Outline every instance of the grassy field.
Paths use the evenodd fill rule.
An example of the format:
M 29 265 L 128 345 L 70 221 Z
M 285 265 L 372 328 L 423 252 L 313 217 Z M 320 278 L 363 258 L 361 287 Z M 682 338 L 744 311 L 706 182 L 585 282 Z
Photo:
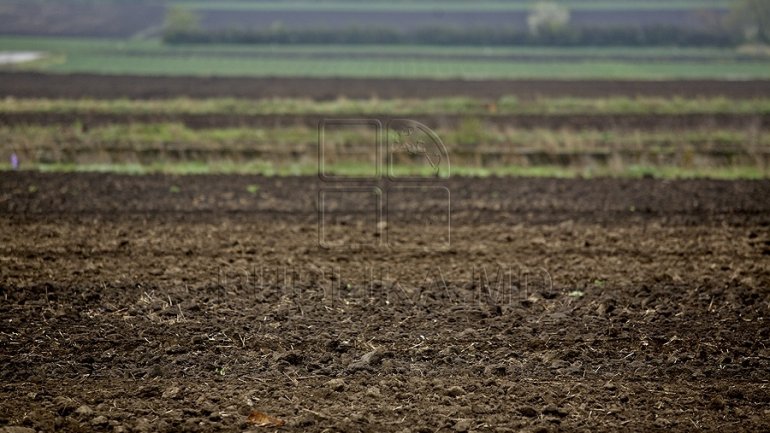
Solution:
M 86 132 L 77 124 L 66 126 L 44 126 L 34 125 L 0 126 L 0 139 L 4 148 L 15 147 L 36 151 L 65 152 L 73 150 L 81 150 L 97 152 L 124 149 L 139 152 L 147 150 L 170 152 L 190 150 L 223 154 L 257 150 L 288 154 L 295 151 L 314 152 L 318 142 L 318 129 L 306 127 L 267 128 L 238 127 L 202 129 L 193 129 L 177 123 L 149 123 L 145 124 L 114 124 L 89 128 Z M 704 151 L 716 149 L 730 149 L 734 151 L 750 145 L 770 150 L 770 137 L 749 130 L 721 129 L 717 128 L 688 131 L 663 130 L 647 131 L 608 130 L 604 131 L 588 129 L 576 130 L 527 129 L 507 128 L 503 129 L 487 128 L 480 124 L 464 125 L 456 129 L 440 128 L 435 131 L 451 151 L 484 151 L 495 149 L 510 151 L 537 149 L 550 152 L 576 152 L 612 149 L 635 150 L 666 153 L 682 148 Z M 371 135 L 371 130 L 352 130 L 326 139 L 340 142 L 366 142 Z
M 244 115 L 267 114 L 301 114 L 359 115 L 387 113 L 391 115 L 428 114 L 434 113 L 475 115 L 494 114 L 580 115 L 603 114 L 668 114 L 672 115 L 702 113 L 770 114 L 770 100 L 763 98 L 744 100 L 733 100 L 725 98 L 666 98 L 644 97 L 637 98 L 619 97 L 597 98 L 542 98 L 531 100 L 520 100 L 513 96 L 503 96 L 496 100 L 487 100 L 465 97 L 421 99 L 370 99 L 366 100 L 340 99 L 325 101 L 315 101 L 307 99 L 278 99 L 246 100 L 230 98 L 195 99 L 181 98 L 157 100 L 131 100 L 127 99 L 107 100 L 79 99 L 22 99 L 10 98 L 0 99 L 0 113 L 38 112 L 43 113 L 69 113 L 158 114 L 233 114 Z
M 499 48 L 395 46 L 333 46 L 319 47 L 297 46 L 194 46 L 174 47 L 166 46 L 156 40 L 121 40 L 14 37 L 0 37 L 0 51 L 40 51 L 48 54 L 44 59 L 21 65 L 2 67 L 6 69 L 35 70 L 58 73 L 84 73 L 162 75 L 229 76 L 399 77 L 410 78 L 537 78 L 582 79 L 595 78 L 618 79 L 714 78 L 733 79 L 770 78 L 770 57 L 760 52 L 749 54 L 730 49 L 620 48 Z M 366 53 L 386 54 L 388 58 L 379 58 Z M 430 54 L 431 58 L 421 58 L 420 54 Z
M 687 58 L 706 58 L 716 60 L 729 60 L 755 58 L 759 60 L 769 58 L 770 54 L 746 53 L 724 48 L 696 47 L 533 47 L 501 47 L 455 46 L 433 45 L 429 46 L 409 45 L 242 45 L 235 44 L 173 45 L 165 45 L 158 39 L 135 39 L 61 38 L 17 36 L 0 36 L 0 50 L 46 50 L 77 53 L 97 53 L 105 51 L 128 52 L 143 54 L 167 54 L 214 55 L 218 53 L 247 56 L 259 54 L 337 54 L 344 53 L 363 54 L 368 53 L 454 55 L 469 55 L 494 57 L 499 56 L 521 55 L 546 57 L 551 56 L 603 56 L 607 57 L 620 56 L 637 57 L 641 59 L 664 56 Z
M 767 178 L 770 139 L 753 129 L 704 128 L 690 131 L 666 130 L 519 129 L 486 127 L 477 121 L 468 120 L 456 128 L 440 128 L 436 130 L 450 156 L 452 175 L 586 176 L 613 176 L 632 177 L 648 175 L 660 177 Z M 110 171 L 139 174 L 157 172 L 180 174 L 205 173 L 253 173 L 271 175 L 303 175 L 316 173 L 318 169 L 318 129 L 310 127 L 261 128 L 239 127 L 194 129 L 175 123 L 115 124 L 85 128 L 78 122 L 71 125 L 44 126 L 24 125 L 0 127 L 0 161 L 8 161 L 12 153 L 17 154 L 24 169 L 47 171 Z M 355 151 L 350 154 L 333 152 L 325 165 L 330 172 L 349 175 L 371 174 L 372 166 L 359 158 L 366 152 Z M 327 135 L 323 145 L 325 149 L 369 148 L 371 130 L 352 129 Z M 402 160 L 405 155 L 398 156 L 390 166 L 393 175 L 416 174 L 428 176 L 435 172 L 419 158 L 408 157 L 412 162 Z M 388 143 L 398 143 L 398 134 L 389 130 Z

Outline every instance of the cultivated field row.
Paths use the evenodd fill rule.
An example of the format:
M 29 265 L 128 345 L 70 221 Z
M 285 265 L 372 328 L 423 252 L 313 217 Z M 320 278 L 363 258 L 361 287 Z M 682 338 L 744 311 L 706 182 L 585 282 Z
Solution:
M 5 172 L 0 173 L 0 314 L 0 364 L 0 411 L 9 424 L 44 430 L 87 431 L 109 425 L 128 431 L 247 431 L 249 414 L 257 409 L 285 421 L 285 431 L 468 431 L 472 425 L 484 430 L 687 431 L 699 427 L 728 431 L 768 429 L 770 358 L 767 319 L 770 241 L 768 226 L 770 184 L 766 181 L 450 178 L 443 183 L 452 193 L 451 246 L 439 250 L 431 246 L 447 234 L 447 226 L 398 218 L 403 215 L 429 215 L 447 204 L 431 200 L 392 200 L 387 225 L 389 247 L 382 245 L 378 220 L 367 221 L 350 206 L 339 209 L 337 222 L 327 227 L 334 240 L 362 248 L 323 249 L 319 245 L 317 198 L 322 184 L 317 177 L 186 176 Z
M 639 97 L 728 98 L 732 100 L 770 98 L 770 80 L 735 80 L 693 79 L 684 81 L 659 79 L 655 80 L 593 80 L 588 78 L 577 80 L 530 79 L 524 80 L 414 79 L 271 77 L 254 78 L 240 77 L 202 77 L 180 76 L 172 77 L 137 75 L 47 74 L 24 72 L 0 72 L 0 95 L 27 98 L 84 98 L 105 99 L 128 98 L 221 98 L 226 97 L 246 99 L 285 98 L 298 98 L 316 100 L 331 100 L 343 97 L 354 99 L 390 99 L 394 98 L 409 99 L 468 97 L 487 99 L 497 99 L 504 95 L 512 95 L 521 100 L 535 99 L 543 97 L 576 97 L 580 98 Z M 185 72 L 176 69 L 177 75 Z M 551 70 L 557 66 L 547 65 Z M 24 49 L 35 49 L 31 46 Z
M 93 167 L 120 171 L 129 167 L 141 171 L 214 171 L 274 174 L 289 173 L 315 173 L 321 152 L 329 170 L 345 172 L 367 172 L 376 161 L 378 131 L 360 127 L 325 130 L 322 137 L 314 127 L 191 129 L 182 124 L 112 124 L 88 127 L 82 123 L 71 125 L 45 126 L 0 126 L 0 159 L 7 161 L 14 153 L 26 168 L 69 169 Z M 766 177 L 770 159 L 770 140 L 758 128 L 730 129 L 708 128 L 689 131 L 670 129 L 656 130 L 600 129 L 525 129 L 510 127 L 499 128 L 481 123 L 478 119 L 468 118 L 456 128 L 440 128 L 435 131 L 448 155 L 443 157 L 455 171 L 473 169 L 510 170 L 514 167 L 524 168 L 549 167 L 556 169 L 591 170 L 596 174 L 630 174 L 629 167 L 648 167 L 654 175 L 664 168 L 716 170 L 711 174 L 732 177 Z M 381 138 L 382 164 L 395 164 L 396 169 L 430 174 L 429 158 L 438 151 L 426 136 L 418 138 L 426 149 L 424 153 L 404 151 L 402 138 L 397 130 L 387 129 Z
M 570 97 L 523 99 L 511 94 L 492 98 L 450 97 L 438 98 L 349 99 L 342 97 L 320 101 L 304 98 L 275 98 L 256 100 L 229 98 L 192 99 L 188 98 L 131 100 L 127 99 L 106 100 L 85 98 L 71 99 L 24 98 L 7 97 L 0 100 L 0 113 L 72 113 L 78 115 L 98 114 L 131 115 L 203 114 L 208 115 L 291 115 L 304 116 L 317 114 L 332 115 L 364 115 L 388 113 L 389 116 L 431 114 L 490 115 L 612 115 L 617 114 L 664 115 L 713 114 L 748 114 L 763 115 L 770 114 L 770 99 L 757 95 L 753 98 L 733 100 L 725 97 L 707 98 L 703 97 L 685 98 L 674 96 L 666 97 L 620 97 L 582 98 Z
M 0 158 L 8 162 L 14 153 L 24 167 L 51 170 L 78 170 L 266 173 L 270 174 L 316 174 L 321 152 L 328 171 L 369 175 L 380 151 L 379 163 L 398 173 L 449 175 L 449 163 L 453 173 L 477 174 L 614 175 L 706 175 L 718 177 L 766 177 L 770 158 L 770 142 L 764 133 L 770 125 L 770 99 L 680 98 L 637 97 L 521 99 L 509 96 L 491 99 L 461 97 L 418 99 L 337 99 L 322 101 L 283 98 L 251 100 L 227 98 L 211 99 L 149 99 L 145 100 L 39 99 L 0 99 Z M 399 118 L 422 123 L 434 131 L 440 144 L 430 136 L 400 136 Z M 335 127 L 334 119 L 372 119 L 377 122 L 368 126 Z M 433 163 L 440 160 L 445 166 L 440 169 Z

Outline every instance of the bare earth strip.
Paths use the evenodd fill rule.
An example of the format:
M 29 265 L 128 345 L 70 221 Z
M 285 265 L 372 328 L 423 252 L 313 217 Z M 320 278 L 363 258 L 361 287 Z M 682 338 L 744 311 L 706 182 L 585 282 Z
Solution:
M 521 98 L 573 96 L 578 97 L 638 96 L 725 97 L 744 99 L 770 97 L 770 80 L 676 80 L 672 81 L 592 80 L 461 80 L 318 78 L 225 78 L 161 77 L 118 75 L 11 73 L 0 73 L 0 96 L 60 98 L 167 98 L 185 96 L 201 98 L 210 97 L 264 98 L 281 97 L 309 98 L 318 100 L 331 99 L 343 96 L 351 98 L 418 98 L 466 96 L 496 99 L 503 95 L 515 95 Z
M 611 431 L 690 430 L 757 431 L 770 428 L 770 358 L 767 320 L 770 296 L 770 181 L 563 180 L 494 178 L 433 181 L 452 191 L 451 245 L 434 247 L 448 228 L 435 222 L 444 204 L 436 198 L 390 201 L 385 248 L 379 227 L 355 201 L 343 202 L 329 221 L 328 233 L 338 241 L 357 241 L 357 249 L 320 249 L 315 198 L 324 185 L 313 178 L 267 178 L 252 176 L 128 176 L 93 174 L 56 174 L 0 173 L 0 383 L 0 423 L 63 431 L 243 431 L 249 413 L 258 410 L 287 421 L 286 431 L 547 431 L 557 429 Z M 377 184 L 385 192 L 400 185 Z

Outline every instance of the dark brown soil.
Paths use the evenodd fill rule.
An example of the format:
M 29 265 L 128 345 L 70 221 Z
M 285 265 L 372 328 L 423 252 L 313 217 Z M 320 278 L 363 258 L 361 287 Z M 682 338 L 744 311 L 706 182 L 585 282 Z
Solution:
M 467 96 L 496 99 L 504 95 L 515 95 L 522 98 L 569 96 L 582 97 L 637 96 L 727 97 L 737 99 L 747 99 L 770 96 L 770 80 L 726 81 L 722 80 L 626 81 L 594 80 L 482 80 L 370 79 L 336 78 L 232 78 L 117 76 L 82 74 L 53 74 L 0 72 L 0 96 L 64 98 L 166 98 L 183 96 L 196 97 L 227 97 L 250 98 L 289 97 L 320 99 L 332 99 L 342 96 L 353 98 L 417 98 Z
M 320 248 L 316 204 L 319 189 L 342 186 L 309 178 L 268 178 L 252 176 L 137 177 L 99 174 L 0 173 L 0 427 L 22 426 L 41 431 L 273 431 L 248 425 L 248 415 L 255 409 L 286 421 L 283 431 L 649 431 L 764 431 L 770 429 L 770 326 L 770 181 L 663 181 L 653 180 L 453 179 L 425 184 L 448 187 L 452 199 L 451 245 L 432 246 L 448 232 L 440 217 L 447 207 L 440 194 L 412 200 L 394 194 L 403 183 L 376 183 L 388 197 L 387 225 L 377 225 L 362 200 L 340 200 L 324 218 L 326 234 L 338 241 L 356 241 L 358 248 Z M 356 192 L 372 193 L 374 184 Z
M 440 7 L 427 11 L 408 11 L 287 10 L 217 10 L 213 2 L 209 8 L 198 11 L 203 28 L 229 30 L 243 28 L 267 28 L 278 23 L 289 28 L 325 28 L 372 27 L 401 30 L 443 27 L 458 28 L 526 28 L 529 11 L 459 11 L 444 10 Z M 165 4 L 154 1 L 106 2 L 72 1 L 65 3 L 42 0 L 4 0 L 0 15 L 0 34 L 66 36 L 129 37 L 148 29 L 161 28 L 165 14 Z M 723 18 L 727 11 L 723 8 L 690 9 L 639 10 L 576 10 L 571 13 L 570 24 L 577 26 L 669 26 L 704 29 Z
M 611 130 L 615 129 L 674 130 L 695 130 L 703 128 L 717 128 L 743 130 L 766 129 L 770 126 L 770 115 L 762 114 L 703 113 L 679 114 L 561 114 L 487 115 L 426 113 L 405 115 L 410 119 L 424 124 L 432 128 L 456 128 L 470 117 L 495 127 L 574 129 Z M 125 114 L 82 112 L 34 112 L 0 113 L 0 125 L 71 125 L 79 123 L 87 127 L 116 124 L 139 123 L 162 123 L 166 122 L 181 123 L 188 127 L 197 129 L 210 128 L 245 127 L 278 128 L 300 126 L 316 128 L 322 120 L 328 116 L 314 113 L 249 115 L 217 114 L 189 114 L 177 113 Z M 354 118 L 366 117 L 380 120 L 385 123 L 395 116 L 374 113 L 362 116 L 350 114 Z M 334 117 L 346 116 L 337 112 Z

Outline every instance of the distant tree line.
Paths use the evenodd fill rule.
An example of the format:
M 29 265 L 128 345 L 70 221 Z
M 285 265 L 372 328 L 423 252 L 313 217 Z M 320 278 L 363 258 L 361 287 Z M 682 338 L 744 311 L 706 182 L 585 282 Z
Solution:
M 733 0 L 730 13 L 725 22 L 712 25 L 708 28 L 700 29 L 661 25 L 630 27 L 578 27 L 569 25 L 570 14 L 568 8 L 551 1 L 537 2 L 528 16 L 528 29 L 504 29 L 437 27 L 403 31 L 391 28 L 355 27 L 336 29 L 318 28 L 312 29 L 290 29 L 278 24 L 265 29 L 206 30 L 199 25 L 199 18 L 192 10 L 182 7 L 169 7 L 164 28 L 164 41 L 171 44 L 194 43 L 227 44 L 411 44 L 434 45 L 521 46 L 667 46 L 698 47 L 713 46 L 720 47 L 737 45 L 744 42 L 770 44 L 770 0 Z
M 752 43 L 770 44 L 770 0 L 733 0 L 729 17 L 728 18 L 728 25 L 733 29 L 738 32 L 744 41 Z
M 733 46 L 740 41 L 733 33 L 725 31 L 708 31 L 669 26 L 648 26 L 639 28 L 623 27 L 608 28 L 548 27 L 537 31 L 493 29 L 425 28 L 409 31 L 380 28 L 304 29 L 288 29 L 280 27 L 258 30 L 234 29 L 229 30 L 175 29 L 167 28 L 164 34 L 164 41 L 171 44 L 193 43 L 218 44 L 409 44 L 442 45 L 509 46 L 719 46 Z

